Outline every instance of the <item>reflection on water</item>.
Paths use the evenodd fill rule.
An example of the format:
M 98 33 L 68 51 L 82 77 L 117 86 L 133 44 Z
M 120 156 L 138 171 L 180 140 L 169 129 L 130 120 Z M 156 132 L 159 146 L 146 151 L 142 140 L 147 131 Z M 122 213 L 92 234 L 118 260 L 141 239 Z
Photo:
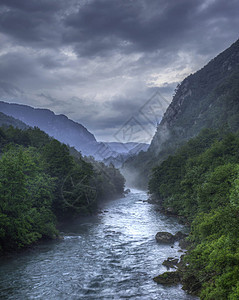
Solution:
M 184 230 L 183 226 L 178 224 L 176 220 L 159 214 L 154 207 L 146 202 L 147 196 L 145 192 L 134 190 L 127 197 L 106 203 L 102 209 L 102 213 L 95 217 L 90 218 L 81 222 L 76 222 L 62 229 L 64 236 L 64 240 L 45 243 L 35 249 L 8 259 L 1 260 L 0 275 L 0 299 L 7 299 L 112 299 L 196 299 L 185 294 L 180 285 L 174 286 L 161 286 L 153 282 L 152 278 L 165 271 L 162 262 L 169 257 L 180 257 L 179 247 L 176 243 L 173 248 L 166 245 L 160 245 L 155 242 L 155 234 L 159 231 L 166 231 L 174 233 L 180 230 Z

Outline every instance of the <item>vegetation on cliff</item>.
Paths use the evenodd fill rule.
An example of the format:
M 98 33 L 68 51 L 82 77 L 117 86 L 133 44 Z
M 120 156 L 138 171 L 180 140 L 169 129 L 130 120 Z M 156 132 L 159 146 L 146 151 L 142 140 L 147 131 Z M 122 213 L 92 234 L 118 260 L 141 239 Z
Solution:
M 239 128 L 239 103 L 238 99 L 239 91 L 239 39 L 234 44 L 209 62 L 205 67 L 184 79 L 178 87 L 171 103 L 166 111 L 162 120 L 158 127 L 155 135 L 147 152 L 131 158 L 125 163 L 124 167 L 128 172 L 132 172 L 136 177 L 135 184 L 141 186 L 147 184 L 151 170 L 155 165 L 159 165 L 170 155 L 174 154 L 176 150 L 191 138 L 196 137 L 203 128 L 219 129 L 223 126 L 228 128 L 231 132 L 236 132 Z
M 175 155 L 170 156 L 159 166 L 154 168 L 149 184 L 150 192 L 156 194 L 162 206 L 178 215 L 186 217 L 191 222 L 191 233 L 189 238 L 193 246 L 185 258 L 189 265 L 184 274 L 184 282 L 190 281 L 190 287 L 191 291 L 197 291 L 202 299 L 238 299 L 239 295 L 239 217 L 239 133 L 234 133 L 205 129 L 196 138 L 192 139 L 177 151 Z M 192 285 L 195 285 L 195 290 L 193 290 Z

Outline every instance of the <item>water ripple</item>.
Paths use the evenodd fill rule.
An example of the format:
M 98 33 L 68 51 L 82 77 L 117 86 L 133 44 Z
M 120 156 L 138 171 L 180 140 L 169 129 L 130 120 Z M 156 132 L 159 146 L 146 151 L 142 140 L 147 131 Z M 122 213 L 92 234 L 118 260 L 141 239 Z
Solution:
M 76 222 L 63 228 L 64 239 L 60 241 L 55 241 L 40 245 L 35 249 L 27 253 L 23 253 L 9 259 L 0 261 L 0 299 L 65 299 L 69 300 L 80 299 L 88 300 L 109 299 L 141 299 L 145 300 L 156 299 L 166 300 L 177 299 L 196 299 L 185 294 L 180 285 L 176 286 L 164 287 L 153 282 L 152 278 L 165 270 L 161 263 L 169 256 L 180 257 L 178 243 L 172 249 L 170 246 L 157 244 L 154 237 L 157 231 L 167 231 L 174 233 L 180 230 L 184 230 L 183 226 L 178 224 L 175 219 L 162 216 L 156 211 L 154 206 L 144 201 L 148 198 L 146 193 L 135 190 L 125 198 L 105 203 L 102 209 L 103 213 L 84 222 Z

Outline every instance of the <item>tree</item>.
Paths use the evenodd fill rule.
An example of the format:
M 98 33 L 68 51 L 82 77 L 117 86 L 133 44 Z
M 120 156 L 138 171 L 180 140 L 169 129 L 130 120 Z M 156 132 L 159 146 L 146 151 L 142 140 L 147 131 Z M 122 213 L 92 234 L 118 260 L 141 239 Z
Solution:
M 31 244 L 39 239 L 43 237 L 53 237 L 58 234 L 55 225 L 55 218 L 51 210 L 51 204 L 53 188 L 53 183 L 51 179 L 44 174 L 40 166 L 39 157 L 34 155 L 34 149 L 28 149 L 11 147 L 10 149 L 3 154 L 0 160 L 0 236 L 0 250 L 6 251 L 21 248 Z

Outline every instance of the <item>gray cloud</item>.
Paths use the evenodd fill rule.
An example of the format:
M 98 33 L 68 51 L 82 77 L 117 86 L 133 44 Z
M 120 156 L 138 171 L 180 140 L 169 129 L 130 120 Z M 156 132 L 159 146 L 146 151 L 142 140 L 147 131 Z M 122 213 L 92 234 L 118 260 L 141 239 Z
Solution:
M 63 113 L 86 126 L 94 133 L 98 139 L 110 140 L 126 121 L 136 115 L 145 102 L 158 90 L 169 100 L 172 96 L 174 88 L 184 77 L 195 71 L 237 39 L 239 23 L 238 15 L 239 3 L 235 0 L 228 1 L 220 0 L 179 0 L 175 1 L 159 0 L 148 1 L 144 0 L 87 0 L 83 1 L 75 0 L 0 0 L 0 95 L 1 99 L 52 109 L 55 113 Z M 140 121 L 143 127 L 153 130 L 152 125 L 141 117 Z
M 59 14 L 64 2 L 55 0 L 51 1 L 36 1 L 38 0 L 28 1 L 25 0 L 21 1 L 11 1 L 2 0 L 0 4 L 0 31 L 9 36 L 19 43 L 28 46 L 28 45 L 42 47 L 51 46 L 55 46 L 61 34 L 57 28 L 58 25 L 60 29 Z
M 190 47 L 197 45 L 206 47 L 194 38 L 198 35 L 199 40 L 208 40 L 212 37 L 225 26 L 230 30 L 234 26 L 233 21 L 238 24 L 238 1 L 232 1 L 224 2 L 224 0 L 212 1 L 192 1 L 188 0 L 170 1 L 163 0 L 145 1 L 118 1 L 99 0 L 95 1 L 91 1 L 85 6 L 79 9 L 77 13 L 70 14 L 65 21 L 66 26 L 69 28 L 64 37 L 67 42 L 75 44 L 75 48 L 80 55 L 101 55 L 106 53 L 110 50 L 132 52 L 130 51 L 151 52 L 157 50 L 170 49 L 174 51 L 178 49 L 185 49 L 185 46 Z M 203 35 L 201 33 L 208 33 Z

